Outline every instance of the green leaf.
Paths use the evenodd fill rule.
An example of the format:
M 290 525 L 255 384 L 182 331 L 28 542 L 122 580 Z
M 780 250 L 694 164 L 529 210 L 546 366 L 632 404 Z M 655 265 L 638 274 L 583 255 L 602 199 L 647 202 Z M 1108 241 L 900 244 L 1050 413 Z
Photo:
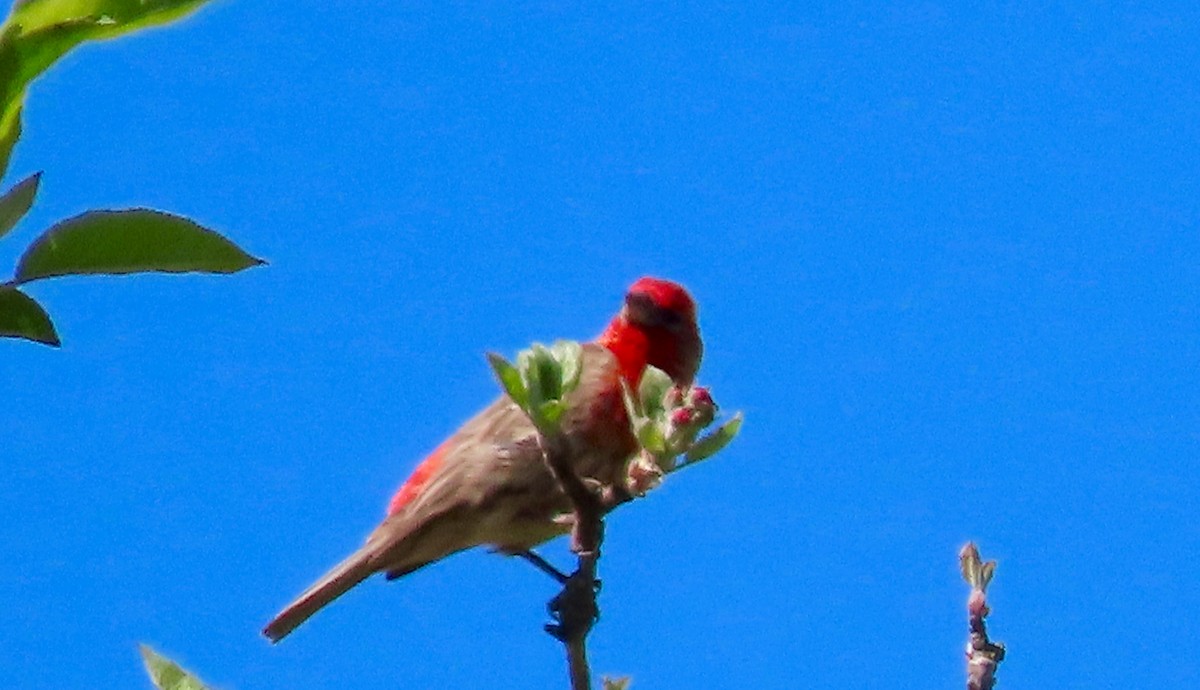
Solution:
M 527 392 L 519 371 L 501 355 L 494 353 L 487 353 L 488 361 L 509 398 L 524 410 L 528 400 Z
M 518 354 L 516 366 L 520 373 L 526 393 L 526 402 L 520 406 L 530 413 L 540 408 L 544 400 L 541 387 L 538 368 L 536 364 L 536 351 L 533 347 L 522 351 Z
M 651 417 L 660 417 L 664 409 L 664 397 L 672 382 L 666 373 L 654 367 L 647 367 L 644 373 L 639 386 L 639 398 L 645 415 Z
M 17 3 L 5 24 L 0 40 L 0 160 L 6 161 L 20 131 L 20 111 L 28 84 L 70 49 L 87 40 L 109 39 L 142 28 L 166 23 L 182 17 L 203 5 L 208 0 L 28 0 Z
M 602 684 L 603 690 L 628 690 L 632 681 L 631 677 L 622 677 L 616 678 L 604 677 L 602 680 Z
M 648 419 L 644 419 L 640 423 L 635 425 L 635 432 L 641 447 L 653 454 L 657 456 L 666 452 L 666 440 L 659 425 L 652 420 Z
M 186 671 L 172 661 L 159 654 L 147 645 L 141 644 L 139 649 L 148 674 L 157 690 L 207 690 L 207 686 L 199 679 Z
M 535 425 L 542 431 L 549 434 L 556 433 L 558 429 L 559 421 L 567 408 L 561 401 L 549 401 L 542 404 L 537 411 Z
M 24 217 L 31 207 L 38 189 L 41 172 L 32 175 L 13 187 L 0 198 L 0 238 L 8 233 Z
M 90 211 L 57 224 L 36 240 L 27 250 L 18 263 L 15 281 L 21 283 L 57 276 L 92 274 L 125 274 L 141 272 L 188 272 L 233 273 L 265 262 L 248 254 L 221 235 L 186 218 L 148 209 L 131 209 L 116 211 Z
M 21 133 L 20 112 L 20 107 L 18 106 L 13 116 L 14 120 L 11 125 L 0 130 L 3 134 L 0 137 L 0 179 L 7 172 L 12 150 Z M 0 66 L 3 61 L 3 55 L 2 46 L 0 46 Z M 0 82 L 3 80 L 2 74 L 0 74 Z M 0 67 L 0 73 L 4 72 L 1 66 Z
M 562 369 L 553 352 L 539 343 L 534 343 L 533 348 L 534 355 L 532 361 L 532 365 L 536 370 L 536 379 L 539 385 L 539 393 L 542 401 L 554 401 L 562 398 Z
M 22 338 L 56 347 L 60 346 L 60 340 L 48 315 L 38 303 L 16 288 L 0 285 L 0 337 Z
M 688 463 L 698 462 L 712 456 L 727 446 L 739 434 L 743 419 L 743 413 L 739 412 L 723 424 L 714 432 L 696 442 L 687 452 L 686 457 Z
M 552 351 L 561 367 L 562 392 L 564 396 L 576 388 L 580 379 L 582 371 L 582 345 L 576 341 L 558 340 L 552 347 Z
M 193 11 L 204 4 L 207 0 L 25 0 L 17 4 L 7 23 L 20 26 L 24 33 L 31 33 L 62 24 L 84 24 L 90 28 L 87 39 L 103 39 L 112 38 L 140 28 L 168 23 Z

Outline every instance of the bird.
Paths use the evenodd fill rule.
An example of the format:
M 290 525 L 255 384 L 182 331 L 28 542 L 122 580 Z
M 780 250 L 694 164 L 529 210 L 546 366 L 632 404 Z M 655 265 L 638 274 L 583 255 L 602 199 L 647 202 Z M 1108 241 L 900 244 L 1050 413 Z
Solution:
M 476 546 L 490 546 L 500 553 L 519 554 L 566 532 L 570 525 L 557 518 L 571 511 L 570 502 L 543 461 L 536 428 L 523 411 L 506 396 L 501 396 L 466 422 L 419 463 L 389 502 L 384 520 L 368 535 L 364 544 L 299 595 L 263 628 L 263 634 L 274 644 L 285 637 L 322 608 L 375 573 L 383 573 L 388 580 L 398 579 L 440 559 Z M 611 486 L 623 481 L 626 465 L 639 448 L 625 409 L 623 386 L 635 391 L 648 365 L 664 371 L 680 389 L 693 383 L 703 354 L 695 301 L 685 287 L 669 280 L 648 276 L 631 283 L 619 311 L 594 341 L 582 345 L 582 369 L 578 385 L 565 396 L 566 410 L 559 424 L 571 466 L 580 478 Z

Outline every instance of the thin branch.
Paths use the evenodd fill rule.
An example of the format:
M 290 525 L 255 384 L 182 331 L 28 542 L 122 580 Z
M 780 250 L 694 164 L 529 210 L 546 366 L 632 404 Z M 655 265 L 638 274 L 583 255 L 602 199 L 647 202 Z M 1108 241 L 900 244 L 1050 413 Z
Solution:
M 585 641 L 581 638 L 576 642 L 571 642 L 566 644 L 572 690 L 590 690 L 591 685 L 590 672 Z
M 571 534 L 571 548 L 578 558 L 577 570 L 566 580 L 563 590 L 549 603 L 548 609 L 557 622 L 546 625 L 546 631 L 564 644 L 569 665 L 572 690 L 590 690 L 591 684 L 586 648 L 586 638 L 598 617 L 596 568 L 603 536 L 603 516 L 606 511 L 603 501 L 575 474 L 560 435 L 550 437 L 540 436 L 539 441 L 545 463 L 571 502 L 574 515 Z

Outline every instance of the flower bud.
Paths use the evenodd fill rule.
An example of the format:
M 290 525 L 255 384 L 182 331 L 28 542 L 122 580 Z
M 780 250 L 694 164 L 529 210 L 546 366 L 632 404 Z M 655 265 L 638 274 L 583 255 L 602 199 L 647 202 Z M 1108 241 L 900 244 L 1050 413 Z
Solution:
M 707 387 L 696 386 L 691 389 L 690 396 L 692 405 L 699 407 L 702 406 L 715 407 L 715 404 Z
M 670 420 L 672 424 L 678 427 L 691 424 L 695 417 L 695 413 L 693 409 L 686 407 L 678 407 L 671 412 Z

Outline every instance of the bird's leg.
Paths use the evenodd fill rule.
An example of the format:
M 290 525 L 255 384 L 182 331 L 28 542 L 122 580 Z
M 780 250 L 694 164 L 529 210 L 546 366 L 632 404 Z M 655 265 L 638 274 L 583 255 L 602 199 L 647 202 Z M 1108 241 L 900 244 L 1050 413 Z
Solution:
M 530 550 L 514 551 L 514 555 L 518 556 L 525 560 L 541 571 L 554 579 L 561 585 L 566 585 L 570 577 L 558 569 L 538 554 Z

